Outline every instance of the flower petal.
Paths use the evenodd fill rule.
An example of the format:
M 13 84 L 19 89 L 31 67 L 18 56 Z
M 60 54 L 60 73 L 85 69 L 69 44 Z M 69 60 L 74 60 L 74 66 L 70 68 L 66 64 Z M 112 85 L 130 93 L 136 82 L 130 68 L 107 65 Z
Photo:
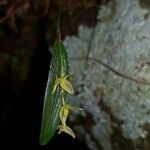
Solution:
M 84 110 L 81 108 L 79 108 L 75 106 L 69 104 L 65 104 L 63 107 L 65 108 L 63 109 L 74 110 Z
M 74 91 L 72 85 L 68 80 L 63 78 L 62 82 L 60 84 L 61 88 L 62 88 L 70 94 L 74 94 Z
M 60 83 L 58 82 L 60 82 L 59 79 L 60 78 L 56 79 L 54 85 L 52 93 L 53 95 L 54 93 L 55 92 L 57 87 Z
M 75 138 L 75 135 L 71 128 L 67 126 L 65 126 L 64 131 L 64 132 L 68 134 L 74 138 Z
M 75 138 L 75 135 L 71 128 L 67 126 L 59 125 L 59 130 L 58 134 L 61 134 L 59 133 L 64 132 L 68 134 L 74 138 Z

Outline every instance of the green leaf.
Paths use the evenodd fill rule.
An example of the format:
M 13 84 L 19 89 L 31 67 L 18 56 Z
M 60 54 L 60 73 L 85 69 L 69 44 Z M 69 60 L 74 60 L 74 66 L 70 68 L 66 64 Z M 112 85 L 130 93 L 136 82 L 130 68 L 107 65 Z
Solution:
M 53 93 L 54 84 L 57 77 L 60 77 L 62 73 L 66 75 L 70 74 L 69 73 L 69 69 L 67 52 L 64 46 L 61 41 L 56 41 L 52 52 L 52 57 L 50 71 L 48 77 L 47 85 L 45 93 L 43 110 L 40 137 L 39 141 L 41 145 L 45 145 L 47 143 L 51 140 L 55 133 L 58 128 L 60 120 L 59 119 L 59 113 L 61 101 L 61 90 L 60 86 L 57 86 L 55 92 Z M 66 93 L 65 92 L 64 97 L 66 97 Z

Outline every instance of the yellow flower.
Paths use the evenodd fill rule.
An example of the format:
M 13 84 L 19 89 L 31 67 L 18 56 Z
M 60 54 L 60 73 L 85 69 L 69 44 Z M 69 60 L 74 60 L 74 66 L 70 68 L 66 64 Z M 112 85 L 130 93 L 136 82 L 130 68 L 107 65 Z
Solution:
M 65 75 L 67 76 L 62 76 L 56 79 L 54 85 L 54 89 L 53 87 L 52 95 L 54 93 L 58 85 L 60 85 L 61 88 L 70 94 L 74 94 L 74 91 L 72 85 L 67 79 L 67 77 L 70 75 Z
M 63 105 L 60 109 L 59 113 L 59 117 L 61 121 L 62 125 L 66 125 L 66 121 L 69 113 L 69 110 L 74 110 L 78 109 L 79 110 L 83 110 L 80 108 L 78 108 L 69 104 L 65 104 L 63 99 Z
M 59 132 L 58 133 L 64 132 L 70 135 L 74 138 L 75 138 L 75 135 L 71 128 L 67 126 L 66 122 L 69 112 L 69 110 L 73 110 L 77 108 L 71 105 L 62 103 L 64 104 L 63 105 L 60 109 L 59 113 L 59 117 L 61 122 L 61 125 L 59 125 Z

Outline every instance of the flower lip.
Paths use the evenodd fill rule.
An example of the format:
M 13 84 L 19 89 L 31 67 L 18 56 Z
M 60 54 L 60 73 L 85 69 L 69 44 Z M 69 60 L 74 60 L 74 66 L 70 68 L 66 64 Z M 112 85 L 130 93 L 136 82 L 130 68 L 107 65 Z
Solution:
M 59 125 L 58 129 L 59 127 L 59 131 L 58 134 L 61 134 L 59 133 L 64 132 L 68 134 L 74 138 L 75 138 L 75 135 L 71 128 L 66 125 L 67 126 L 61 125 Z

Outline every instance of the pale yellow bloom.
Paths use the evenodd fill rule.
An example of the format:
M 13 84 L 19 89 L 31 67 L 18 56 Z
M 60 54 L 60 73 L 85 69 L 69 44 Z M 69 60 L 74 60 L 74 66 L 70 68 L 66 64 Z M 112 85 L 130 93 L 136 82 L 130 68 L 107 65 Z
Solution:
M 63 105 L 60 109 L 59 113 L 59 117 L 61 122 L 61 125 L 59 125 L 59 132 L 58 133 L 64 132 L 70 135 L 74 138 L 75 138 L 75 135 L 71 128 L 67 126 L 66 122 L 69 112 L 69 110 L 72 110 L 77 108 L 68 104 L 63 104 Z
M 74 94 L 74 91 L 72 85 L 67 79 L 67 77 L 70 75 L 65 75 L 67 76 L 62 76 L 56 79 L 54 85 L 54 89 L 53 87 L 52 95 L 54 93 L 58 85 L 60 85 L 61 88 L 70 94 Z

